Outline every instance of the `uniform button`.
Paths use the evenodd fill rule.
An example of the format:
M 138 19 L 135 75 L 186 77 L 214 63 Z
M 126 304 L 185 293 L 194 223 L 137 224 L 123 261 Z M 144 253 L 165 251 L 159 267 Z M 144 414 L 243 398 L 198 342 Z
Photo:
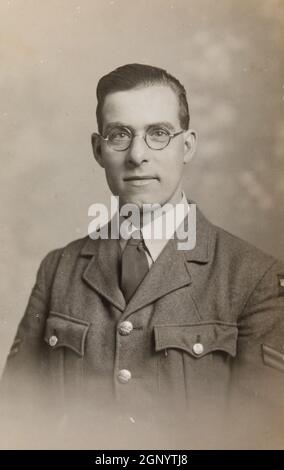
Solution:
M 193 352 L 197 355 L 201 355 L 204 351 L 204 346 L 200 343 L 195 343 L 193 346 Z
M 53 335 L 51 336 L 50 336 L 49 340 L 49 344 L 52 348 L 53 347 L 57 344 L 58 340 L 57 336 Z
M 131 322 L 127 321 L 123 321 L 119 326 L 119 332 L 121 335 L 125 335 L 125 336 L 130 334 L 133 329 L 133 326 Z
M 129 370 L 123 369 L 118 372 L 118 376 L 117 377 L 120 383 L 127 383 L 131 378 L 131 372 Z

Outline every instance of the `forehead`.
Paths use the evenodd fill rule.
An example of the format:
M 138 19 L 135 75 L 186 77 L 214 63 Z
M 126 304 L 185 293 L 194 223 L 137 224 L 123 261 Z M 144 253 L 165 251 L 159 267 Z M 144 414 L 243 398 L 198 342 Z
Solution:
M 156 85 L 152 86 L 111 93 L 106 96 L 102 112 L 103 123 L 104 127 L 112 122 L 121 122 L 126 125 L 130 125 L 137 128 L 142 127 L 157 122 L 168 121 L 174 126 L 179 126 L 179 106 L 178 99 L 174 91 L 168 86 Z

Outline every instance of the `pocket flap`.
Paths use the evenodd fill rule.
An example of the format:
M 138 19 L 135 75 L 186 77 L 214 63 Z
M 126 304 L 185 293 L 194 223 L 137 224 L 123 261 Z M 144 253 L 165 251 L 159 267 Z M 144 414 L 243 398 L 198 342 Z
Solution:
M 236 357 L 236 351 L 238 331 L 237 327 L 231 324 L 217 323 L 206 323 L 208 324 L 188 325 L 154 325 L 155 345 L 155 350 L 158 351 L 165 349 L 175 348 L 184 350 L 195 357 L 201 357 L 215 350 L 224 351 L 233 357 Z
M 82 357 L 84 354 L 84 349 L 86 337 L 89 326 L 87 322 L 71 317 L 66 316 L 62 314 L 51 312 L 47 320 L 46 324 L 44 340 L 53 350 L 62 347 L 66 347 L 72 350 Z

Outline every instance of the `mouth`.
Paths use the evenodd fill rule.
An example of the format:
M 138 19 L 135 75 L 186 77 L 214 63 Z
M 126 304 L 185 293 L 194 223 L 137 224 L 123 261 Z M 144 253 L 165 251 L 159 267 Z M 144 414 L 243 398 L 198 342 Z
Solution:
M 159 178 L 152 176 L 131 176 L 123 178 L 125 179 L 123 180 L 133 186 L 145 186 L 152 183 L 159 180 L 157 179 Z

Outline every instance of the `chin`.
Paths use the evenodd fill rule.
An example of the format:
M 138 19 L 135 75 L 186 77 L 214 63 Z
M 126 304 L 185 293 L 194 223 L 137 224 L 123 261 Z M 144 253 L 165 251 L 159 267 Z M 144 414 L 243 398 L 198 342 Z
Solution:
M 158 204 L 162 206 L 167 200 L 167 198 L 161 198 L 157 197 L 157 194 L 148 194 L 144 193 L 146 194 L 139 194 L 141 195 L 136 194 L 124 195 L 119 196 L 120 206 L 128 204 L 133 204 L 137 206 L 140 210 L 142 210 L 144 205 L 154 205 Z M 150 207 L 149 210 L 151 210 Z
M 143 209 L 143 204 L 146 204 L 147 202 L 138 198 L 133 197 L 129 197 L 127 198 L 121 197 L 120 200 L 121 206 L 123 205 L 132 204 L 136 206 L 141 210 Z

